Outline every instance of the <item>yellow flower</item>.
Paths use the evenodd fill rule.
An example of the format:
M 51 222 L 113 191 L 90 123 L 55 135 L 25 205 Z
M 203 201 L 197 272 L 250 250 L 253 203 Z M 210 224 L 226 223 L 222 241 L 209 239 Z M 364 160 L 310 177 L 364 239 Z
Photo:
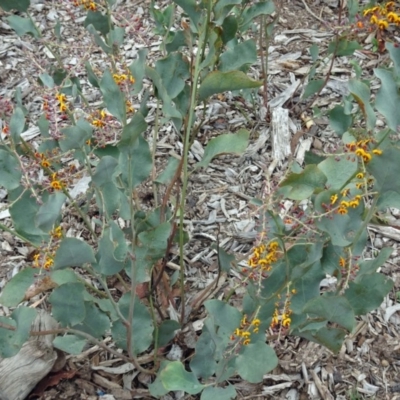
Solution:
M 375 149 L 371 152 L 374 152 L 372 153 L 376 155 L 380 155 L 384 152 L 383 151 L 379 149 Z
M 370 24 L 377 24 L 378 22 L 378 17 L 376 15 L 372 15 L 370 19 Z
M 347 214 L 348 212 L 346 208 L 344 207 L 339 207 L 337 211 L 338 214 L 343 215 Z
M 43 159 L 41 162 L 41 166 L 44 168 L 48 168 L 52 165 L 50 163 L 47 159 Z
M 56 96 L 57 100 L 61 103 L 66 102 L 67 98 L 66 100 L 66 95 L 62 93 L 60 93 L 56 94 Z
M 274 251 L 278 249 L 279 247 L 279 245 L 277 241 L 274 241 L 270 243 L 268 247 L 268 248 L 270 251 Z
M 250 339 L 246 339 L 243 341 L 243 345 L 247 345 L 250 344 Z
M 130 75 L 129 78 L 130 83 L 133 84 L 135 83 L 135 81 L 134 77 Z
M 339 195 L 335 194 L 330 197 L 331 203 L 333 205 L 337 202 L 338 198 L 338 196 Z
M 349 207 L 349 202 L 345 201 L 341 201 L 340 206 L 341 207 L 345 208 Z
M 369 162 L 372 158 L 371 154 L 369 153 L 365 153 L 362 157 L 364 162 L 366 163 Z
M 357 189 L 362 189 L 364 187 L 364 183 L 357 183 L 356 186 Z
M 363 179 L 364 178 L 364 174 L 360 172 L 360 174 L 359 172 L 356 176 L 357 179 Z
M 60 181 L 56 180 L 52 181 L 50 185 L 51 185 L 51 187 L 55 190 L 62 190 L 62 185 Z
M 50 267 L 54 264 L 54 260 L 50 257 L 48 256 L 47 255 L 46 260 L 43 266 L 44 269 L 50 269 Z
M 378 24 L 378 26 L 380 30 L 384 30 L 387 29 L 389 24 L 387 20 L 379 20 L 377 26 Z
M 348 196 L 348 195 L 350 191 L 350 189 L 348 188 L 344 189 L 343 189 L 341 193 L 342 196 L 344 197 Z
M 105 126 L 105 122 L 100 120 L 101 119 L 95 119 L 92 121 L 92 125 L 93 125 L 100 128 Z
M 395 12 L 389 12 L 387 15 L 387 20 L 391 23 L 395 23 L 399 17 L 398 16 Z
M 353 208 L 355 208 L 359 205 L 359 201 L 357 200 L 353 200 L 349 202 L 349 206 Z
M 345 267 L 346 263 L 346 262 L 345 258 L 341 257 L 340 256 L 339 262 L 339 266 L 341 267 Z
M 64 103 L 60 103 L 59 108 L 60 112 L 64 112 L 67 111 L 68 108 L 66 104 Z
M 287 328 L 289 327 L 291 322 L 291 318 L 288 315 L 284 314 L 282 316 L 282 326 Z
M 363 157 L 366 153 L 363 149 L 359 148 L 355 151 L 355 153 L 356 155 L 362 157 Z
M 241 338 L 242 337 L 246 339 L 249 339 L 251 335 L 252 334 L 248 331 L 244 331 L 246 332 L 242 332 Z
M 260 319 L 254 319 L 251 324 L 256 327 L 258 327 L 260 324 Z

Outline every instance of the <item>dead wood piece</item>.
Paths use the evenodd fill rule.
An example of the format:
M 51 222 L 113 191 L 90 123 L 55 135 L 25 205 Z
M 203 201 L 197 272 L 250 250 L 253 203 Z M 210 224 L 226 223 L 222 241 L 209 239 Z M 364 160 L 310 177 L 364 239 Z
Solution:
M 24 400 L 40 380 L 50 372 L 57 358 L 57 353 L 53 350 L 52 342 L 55 335 L 45 335 L 34 337 L 24 344 L 18 354 L 10 358 L 0 359 L 0 400 Z M 39 312 L 32 326 L 32 330 L 37 331 L 52 330 L 58 327 L 57 322 L 48 314 L 44 312 Z

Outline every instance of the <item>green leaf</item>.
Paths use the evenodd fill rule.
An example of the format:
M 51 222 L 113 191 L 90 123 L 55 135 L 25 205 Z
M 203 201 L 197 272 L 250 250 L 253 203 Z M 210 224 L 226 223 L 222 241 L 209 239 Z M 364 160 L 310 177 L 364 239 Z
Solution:
M 17 273 L 6 285 L 3 289 L 1 293 L 0 300 L 0 304 L 1 304 L 7 307 L 14 307 L 18 305 L 24 298 L 26 290 L 32 285 L 34 281 L 34 277 L 37 272 L 37 270 L 28 267 Z
M 114 52 L 113 51 L 112 47 L 108 46 L 101 37 L 94 26 L 90 24 L 86 28 L 88 32 L 92 35 L 97 46 L 98 46 L 108 55 L 112 54 Z
M 400 125 L 400 116 L 398 111 L 400 102 L 399 86 L 394 77 L 392 72 L 384 69 L 374 69 L 374 73 L 381 81 L 381 85 L 376 96 L 375 106 L 378 111 L 385 117 L 389 128 L 395 132 L 397 132 L 398 128 Z
M 92 263 L 96 261 L 93 251 L 92 247 L 87 244 L 87 243 L 75 238 L 64 238 L 61 242 L 60 246 L 57 250 L 56 255 L 54 261 L 54 269 L 60 269 L 68 267 L 77 266 L 81 266 L 86 263 Z
M 344 329 L 336 328 L 330 328 L 324 327 L 316 331 L 310 331 L 294 332 L 292 333 L 322 345 L 326 347 L 336 354 L 341 350 L 342 344 L 347 333 Z
M 26 12 L 29 7 L 30 3 L 30 0 L 0 0 L 0 6 L 3 10 L 8 12 L 14 9 L 21 12 Z
M 238 21 L 235 15 L 230 15 L 224 19 L 222 26 L 222 31 L 221 38 L 224 44 L 225 44 L 232 40 L 236 35 L 236 33 L 238 29 Z
M 47 200 L 40 208 L 36 216 L 36 225 L 41 229 L 48 232 L 52 229 L 54 225 L 61 217 L 61 209 L 63 205 L 67 198 L 65 194 L 61 192 L 55 192 L 54 194 L 50 194 Z
M 200 9 L 195 0 L 174 0 L 174 4 L 175 3 L 180 6 L 189 17 L 195 26 L 197 26 L 199 22 L 201 15 Z
M 125 264 L 125 260 L 117 260 L 114 255 L 114 252 L 118 244 L 113 237 L 112 230 L 109 228 L 105 228 L 103 235 L 99 241 L 98 251 L 96 257 L 98 260 L 98 264 L 95 265 L 96 270 L 98 270 L 101 274 L 106 275 L 113 275 L 118 273 L 124 268 Z
M 99 84 L 100 85 L 100 89 L 103 95 L 106 106 L 109 112 L 114 116 L 124 125 L 126 122 L 126 100 L 124 95 L 115 81 L 110 71 L 106 70 Z
M 158 177 L 154 180 L 155 183 L 164 184 L 168 184 L 174 176 L 176 172 L 180 162 L 177 158 L 173 157 L 169 157 L 167 165 L 162 171 Z
M 35 221 L 36 215 L 40 207 L 35 199 L 29 190 L 25 190 L 21 196 L 22 188 L 18 188 L 10 194 L 10 203 L 13 202 L 13 203 L 9 210 L 14 225 L 14 229 L 21 235 L 29 240 L 34 244 L 39 244 L 50 236 L 41 230 L 31 221 Z
M 197 378 L 207 379 L 211 377 L 216 372 L 217 364 L 215 358 L 219 358 L 215 354 L 217 350 L 217 346 L 213 338 L 208 329 L 205 323 L 202 333 L 196 343 L 194 355 L 190 362 L 190 368 L 194 373 Z
M 399 47 L 388 41 L 386 41 L 385 44 L 388 51 L 390 55 L 390 57 L 394 64 L 394 69 L 395 75 L 396 77 L 400 77 L 400 51 Z
M 169 391 L 181 390 L 188 393 L 193 395 L 201 392 L 204 387 L 197 379 L 192 372 L 186 371 L 182 363 L 178 361 L 174 361 L 168 363 L 166 367 L 160 372 L 160 378 L 164 387 Z
M 86 27 L 89 25 L 93 25 L 95 29 L 101 33 L 104 37 L 110 30 L 110 26 L 109 21 L 107 16 L 102 14 L 100 11 L 94 11 L 88 10 L 86 18 L 84 22 L 84 26 Z
M 338 296 L 320 296 L 309 301 L 303 309 L 303 312 L 318 316 L 332 323 L 336 323 L 351 332 L 355 325 L 355 318 L 353 309 L 346 298 Z
M 20 184 L 20 180 L 22 176 L 20 165 L 17 158 L 11 153 L 7 151 L 0 149 L 0 186 L 3 186 L 5 189 L 10 190 L 16 189 Z
M 62 270 L 51 270 L 51 277 L 52 281 L 56 283 L 59 287 L 60 286 L 66 283 L 75 283 L 80 282 L 78 277 L 72 269 L 66 269 Z
M 226 91 L 232 91 L 244 89 L 249 89 L 256 88 L 260 87 L 263 83 L 262 81 L 257 81 L 250 78 L 242 71 L 231 71 L 227 72 L 213 71 L 208 74 L 204 79 L 199 89 L 198 94 L 199 101 L 204 101 L 209 97 L 213 95 L 218 93 L 222 93 Z
M 119 160 L 119 167 L 122 173 L 122 179 L 128 187 L 131 179 L 131 184 L 133 188 L 137 186 L 148 178 L 152 168 L 152 156 L 148 142 L 140 135 L 136 143 L 130 147 L 122 149 Z M 126 149 L 129 153 L 125 153 Z
M 164 320 L 159 327 L 158 338 L 158 348 L 163 347 L 169 344 L 170 341 L 174 338 L 175 334 L 175 332 L 181 328 L 181 326 L 177 321 L 171 320 Z
M 186 61 L 181 53 L 170 53 L 167 57 L 159 60 L 155 63 L 155 68 L 161 79 L 162 83 L 166 90 L 170 98 L 173 99 L 183 90 L 185 86 L 185 82 L 190 76 L 189 70 L 189 66 L 188 61 Z
M 228 340 L 230 336 L 235 329 L 239 327 L 241 318 L 241 313 L 235 308 L 231 306 L 225 302 L 218 300 L 209 300 L 205 302 L 205 307 L 209 314 L 209 315 L 213 317 L 215 325 L 219 326 L 218 336 L 222 336 Z
M 233 264 L 236 260 L 236 257 L 232 254 L 227 253 L 221 246 L 217 249 L 219 268 L 224 272 L 229 273 Z
M 85 144 L 87 140 L 91 139 L 93 131 L 92 127 L 87 121 L 83 119 L 76 120 L 76 125 L 65 128 L 61 130 L 65 138 L 59 140 L 59 145 L 62 151 L 65 152 L 74 149 L 81 149 Z
M 306 99 L 312 95 L 320 91 L 320 89 L 324 86 L 325 82 L 325 80 L 321 79 L 316 79 L 314 80 L 310 80 L 307 84 L 306 88 L 304 90 L 302 97 L 304 99 Z
M 258 383 L 263 381 L 263 375 L 274 369 L 278 364 L 278 359 L 273 349 L 265 343 L 261 341 L 257 341 L 256 343 L 251 343 L 247 346 L 243 346 L 237 358 L 236 364 L 239 375 L 246 381 L 252 383 Z
M 384 298 L 390 291 L 393 288 L 394 282 L 381 274 L 376 273 L 372 274 L 363 275 L 355 281 L 349 283 L 349 287 L 345 292 L 345 296 L 354 311 L 354 315 L 364 315 L 380 306 Z
M 58 336 L 54 339 L 53 343 L 54 347 L 55 347 L 67 353 L 76 355 L 81 354 L 87 342 L 87 340 L 75 335 L 69 334 L 63 336 Z
M 314 63 L 317 61 L 319 54 L 319 47 L 315 42 L 310 48 L 310 53 L 313 64 Z
M 400 150 L 394 147 L 386 147 L 381 156 L 375 155 L 373 156 L 371 161 L 367 165 L 367 171 L 375 178 L 374 189 L 379 192 L 378 204 L 379 208 L 392 207 L 400 208 L 400 181 L 398 178 L 399 170 Z
M 269 15 L 275 12 L 275 6 L 273 0 L 269 0 L 264 2 L 258 2 L 244 9 L 240 23 L 241 30 L 245 30 L 247 25 L 253 22 L 256 17 L 262 15 Z
M 16 32 L 18 36 L 22 37 L 24 35 L 28 33 L 32 35 L 33 37 L 38 38 L 41 36 L 31 19 L 18 16 L 19 15 L 13 15 L 8 17 L 7 16 L 7 20 L 12 29 Z
M 113 157 L 107 155 L 102 157 L 97 166 L 93 175 L 92 180 L 95 185 L 100 188 L 104 185 L 113 181 L 114 172 L 119 162 Z
M 10 123 L 10 134 L 13 140 L 14 144 L 16 144 L 20 142 L 20 134 L 24 131 L 25 123 L 25 117 L 22 109 L 20 108 L 16 108 L 11 118 Z
M 146 74 L 152 81 L 157 90 L 156 91 L 156 96 L 162 100 L 162 105 L 165 116 L 171 119 L 175 126 L 177 130 L 180 130 L 182 123 L 182 114 L 178 110 L 176 106 L 170 97 L 165 87 L 164 86 L 160 76 L 156 70 L 150 67 L 146 66 L 145 68 Z
M 111 29 L 107 36 L 107 42 L 113 46 L 113 48 L 117 48 L 121 46 L 123 44 L 125 33 L 125 29 L 121 27 L 113 27 L 115 28 Z
M 140 112 L 136 112 L 128 124 L 123 128 L 121 138 L 118 144 L 118 148 L 119 148 L 121 152 L 128 152 L 134 155 L 133 148 L 136 144 L 141 134 L 147 130 L 147 124 L 143 116 Z
M 220 25 L 226 18 L 227 14 L 228 15 L 235 5 L 237 5 L 241 4 L 241 0 L 220 0 L 216 2 L 215 1 L 213 9 L 214 15 L 214 22 L 216 25 Z
M 243 153 L 247 147 L 249 138 L 249 131 L 244 129 L 240 129 L 237 133 L 233 134 L 222 134 L 217 137 L 210 140 L 205 149 L 203 158 L 200 162 L 196 164 L 196 168 L 203 167 L 207 167 L 211 160 L 218 155 L 224 154 L 228 153 L 239 154 Z
M 352 116 L 345 113 L 345 108 L 337 104 L 333 109 L 329 111 L 329 123 L 331 127 L 340 138 L 349 128 L 352 124 L 353 120 Z
M 16 308 L 11 315 L 11 318 L 16 321 L 16 325 L 17 329 L 13 332 L 13 345 L 17 348 L 21 348 L 24 343 L 29 339 L 32 322 L 35 320 L 37 314 L 36 310 L 29 307 L 21 306 Z
M 95 87 L 98 88 L 100 87 L 98 78 L 93 70 L 93 69 L 89 61 L 86 61 L 85 63 L 85 67 L 88 79 L 90 84 Z
M 292 186 L 288 194 L 288 198 L 295 200 L 303 200 L 309 197 L 318 189 L 323 189 L 327 179 L 324 173 L 315 165 L 307 165 L 301 173 L 293 173 L 286 179 L 281 183 L 281 187 Z
M 105 332 L 110 329 L 110 321 L 108 317 L 102 312 L 91 302 L 86 301 L 84 305 L 85 311 L 85 318 L 80 324 L 73 326 L 73 330 L 74 329 L 84 332 L 100 340 L 105 333 Z
M 0 327 L 0 357 L 8 358 L 12 357 L 18 353 L 20 349 L 20 346 L 14 344 L 14 331 L 3 328 Z M 13 319 L 2 316 L 0 316 L 0 322 L 11 326 L 16 327 L 16 323 Z
M 49 88 L 53 88 L 55 84 L 53 79 L 50 75 L 46 73 L 41 73 L 43 74 L 40 74 L 38 79 L 40 84 L 41 84 Z
M 229 71 L 247 69 L 251 65 L 255 63 L 257 59 L 257 54 L 256 43 L 252 38 L 248 40 L 233 46 L 223 53 L 220 57 L 220 71 L 225 72 Z
M 329 157 L 318 165 L 318 168 L 325 174 L 327 178 L 326 187 L 331 190 L 340 191 L 345 185 L 356 173 L 358 169 L 358 165 L 357 160 L 355 156 L 342 156 L 340 157 Z
M 151 345 L 153 341 L 153 329 L 154 331 L 153 321 L 148 308 L 141 303 L 136 295 L 134 302 L 134 313 L 132 327 L 132 351 L 135 355 L 147 350 Z M 113 338 L 115 341 L 118 347 L 127 350 L 127 328 L 120 319 L 119 321 L 114 322 L 111 330 Z M 121 312 L 125 318 L 128 318 L 130 304 L 131 302 L 131 293 L 125 293 L 120 299 L 118 303 Z
M 376 121 L 376 116 L 374 111 L 371 105 L 370 94 L 370 90 L 368 86 L 364 83 L 360 81 L 354 79 L 350 79 L 348 84 L 350 93 L 353 97 L 357 103 L 366 120 L 367 124 L 367 129 L 374 129 Z
M 237 394 L 235 389 L 234 386 L 228 384 L 225 388 L 219 387 L 206 387 L 203 391 L 201 395 L 200 400 L 227 400 L 236 399 Z
M 366 260 L 359 263 L 359 271 L 357 275 L 356 282 L 362 275 L 369 274 L 375 274 L 378 268 L 382 266 L 387 260 L 390 256 L 393 251 L 393 247 L 387 247 L 382 249 L 379 253 L 377 257 L 371 260 Z
M 49 297 L 49 301 L 52 305 L 52 313 L 55 319 L 60 322 L 63 327 L 70 327 L 82 322 L 85 317 L 85 306 L 83 294 L 84 292 L 84 285 L 81 283 L 67 283 L 54 289 L 52 293 Z
M 129 67 L 129 69 L 131 73 L 135 80 L 135 82 L 133 85 L 133 89 L 132 94 L 137 94 L 142 90 L 143 86 L 143 79 L 145 75 L 145 64 L 148 51 L 147 49 L 140 49 L 137 56 L 136 60 L 132 62 L 132 63 Z
M 328 54 L 332 54 L 334 53 L 338 56 L 348 56 L 353 55 L 354 51 L 362 49 L 362 46 L 356 41 L 350 41 L 345 38 L 341 38 L 338 40 L 336 39 L 330 42 L 328 46 Z

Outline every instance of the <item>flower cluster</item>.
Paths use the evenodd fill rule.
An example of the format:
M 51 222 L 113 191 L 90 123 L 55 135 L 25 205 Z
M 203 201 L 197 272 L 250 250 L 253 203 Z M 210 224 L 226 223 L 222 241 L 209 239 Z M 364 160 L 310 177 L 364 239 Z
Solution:
M 48 270 L 53 266 L 55 254 L 59 244 L 59 240 L 63 237 L 63 231 L 60 225 L 49 232 L 52 239 L 48 247 L 43 249 L 40 251 L 35 251 L 35 254 L 33 256 L 33 261 L 32 266 L 35 268 L 42 268 Z
M 362 16 L 369 18 L 369 24 L 376 26 L 381 30 L 387 30 L 390 24 L 394 24 L 400 27 L 400 17 L 398 13 L 400 10 L 396 10 L 396 6 L 394 1 L 390 1 L 385 4 L 374 6 L 375 7 L 365 9 Z
M 97 10 L 97 6 L 96 2 L 89 0 L 74 0 L 73 3 L 73 5 L 77 7 L 82 6 L 84 7 L 84 9 L 92 11 L 96 11 Z
M 251 340 L 251 334 L 254 333 L 258 333 L 259 329 L 260 321 L 258 318 L 254 318 L 251 322 L 247 320 L 247 315 L 244 315 L 241 321 L 240 328 L 237 328 L 231 336 L 230 340 L 235 340 L 239 337 L 243 345 L 247 345 L 250 344 Z
M 373 155 L 380 155 L 382 154 L 382 150 L 378 149 L 370 149 L 370 145 L 373 141 L 370 139 L 364 139 L 366 140 L 362 140 L 355 142 L 347 143 L 345 146 L 347 150 L 353 153 L 361 159 L 362 159 L 364 163 L 368 163 L 372 158 Z
M 268 245 L 262 244 L 254 248 L 253 254 L 251 258 L 249 259 L 248 264 L 252 269 L 259 268 L 263 271 L 270 271 L 272 267 L 272 263 L 276 262 L 278 259 L 277 250 L 279 249 L 279 245 L 277 241 L 271 241 Z
M 57 191 L 61 191 L 63 189 L 63 185 L 61 181 L 58 178 L 57 173 L 55 173 L 51 175 L 51 180 L 50 184 L 51 188 Z
M 275 308 L 272 319 L 270 327 L 274 330 L 280 331 L 283 329 L 290 329 L 292 310 L 290 309 L 291 303 L 291 296 L 297 293 L 296 289 L 292 289 L 290 292 L 288 288 L 285 301 L 283 305 L 279 303 L 280 302 L 275 303 Z M 281 312 L 279 311 L 281 308 Z
M 362 196 L 361 195 L 357 195 L 352 198 L 353 199 L 345 200 L 341 200 L 339 206 L 336 211 L 339 215 L 344 215 L 348 213 L 348 208 L 355 208 L 359 205 L 362 198 Z M 339 195 L 335 194 L 331 196 L 331 205 L 335 205 L 338 199 L 338 196 Z M 341 192 L 341 195 L 344 197 L 348 196 L 350 192 L 349 189 L 346 189 Z
M 58 93 L 56 96 L 56 97 L 58 101 L 59 110 L 61 113 L 65 113 L 68 109 L 67 100 L 66 95 L 62 93 Z
M 119 85 L 123 84 L 124 82 L 128 82 L 132 84 L 136 83 L 134 77 L 130 74 L 113 74 L 114 81 Z

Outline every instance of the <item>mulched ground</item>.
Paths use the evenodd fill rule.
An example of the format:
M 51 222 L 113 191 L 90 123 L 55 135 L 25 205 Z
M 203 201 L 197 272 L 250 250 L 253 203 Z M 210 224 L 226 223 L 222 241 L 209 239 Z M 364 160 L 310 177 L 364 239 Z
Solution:
M 398 372 L 400 364 L 399 315 L 396 311 L 396 294 L 400 289 L 400 267 L 399 236 L 394 232 L 371 227 L 369 245 L 365 257 L 371 257 L 375 250 L 391 245 L 395 251 L 380 271 L 394 279 L 396 287 L 378 310 L 360 319 L 356 330 L 346 341 L 339 355 L 333 355 L 325 348 L 298 338 L 289 337 L 276 348 L 280 364 L 259 386 L 232 380 L 241 399 L 360 399 L 364 398 L 387 399 L 400 399 L 400 381 Z M 194 176 L 190 182 L 188 202 L 190 206 L 187 228 L 192 237 L 186 253 L 188 298 L 194 297 L 215 279 L 217 266 L 215 251 L 209 247 L 217 238 L 227 251 L 243 255 L 250 251 L 255 230 L 257 212 L 247 201 L 261 194 L 265 186 L 265 172 L 273 163 L 267 125 L 263 116 L 263 106 L 255 107 L 227 95 L 210 102 L 207 120 L 192 152 L 193 158 L 199 157 L 208 140 L 220 133 L 244 127 L 252 131 L 251 145 L 243 157 L 224 156 L 213 161 L 207 170 Z M 300 101 L 301 90 L 297 90 L 307 76 L 311 61 L 309 49 L 314 42 L 325 49 L 333 36 L 338 9 L 334 1 L 320 1 L 284 0 L 279 2 L 280 17 L 270 49 L 268 98 L 271 103 L 278 104 L 283 95 L 285 108 L 290 109 L 291 131 L 297 138 L 293 145 L 295 157 L 302 141 L 319 150 L 330 148 L 337 140 L 329 129 L 326 117 L 321 117 L 310 131 L 304 130 L 302 112 L 310 112 L 310 103 Z M 46 377 L 43 386 L 36 388 L 42 399 L 150 399 L 147 389 L 148 378 L 133 371 L 126 371 L 124 365 L 96 347 L 90 347 L 80 356 L 59 355 L 60 370 Z M 27 36 L 19 39 L 7 25 L 2 13 L 0 24 L 0 106 L 4 109 L 14 90 L 19 87 L 33 122 L 40 113 L 46 90 L 37 84 L 37 78 L 53 61 L 40 43 Z M 62 22 L 64 36 L 69 40 L 61 44 L 65 62 L 77 76 L 84 73 L 83 60 L 89 59 L 100 71 L 106 63 L 82 25 L 84 14 L 69 2 L 34 0 L 32 14 L 41 25 L 45 38 L 53 38 L 53 28 L 58 19 Z M 127 25 L 127 42 L 122 51 L 128 65 L 141 48 L 149 48 L 149 60 L 159 57 L 160 38 L 154 34 L 149 14 L 149 3 L 142 1 L 128 1 L 119 3 L 117 20 Z M 7 232 L 0 232 L 0 288 L 29 261 L 27 257 L 31 249 Z M 330 81 L 314 105 L 324 108 L 340 101 L 352 72 L 349 58 L 343 57 L 335 62 Z M 181 145 L 180 138 L 169 126 L 162 126 L 157 149 L 157 163 L 162 166 L 169 154 L 180 153 Z M 365 48 L 354 55 L 369 78 L 372 69 L 386 62 L 388 56 L 373 52 L 367 37 L 360 35 Z M 0 220 L 8 225 L 6 193 L 0 188 Z M 285 163 L 271 171 L 271 181 L 278 180 L 287 165 Z M 26 138 L 34 145 L 38 143 L 38 133 L 33 124 Z M 77 232 L 82 226 L 71 216 L 68 229 Z M 197 397 L 174 393 L 163 399 L 193 399 Z M 155 101 L 150 105 L 149 124 L 153 125 L 155 106 Z M 93 105 L 100 99 L 88 88 L 87 93 Z M 260 66 L 256 65 L 250 70 L 254 77 L 260 77 Z M 393 227 L 397 227 L 398 210 L 392 210 Z M 144 187 L 141 197 L 145 200 L 152 189 Z M 176 259 L 172 258 L 169 265 L 172 271 Z M 285 89 L 293 88 L 286 97 Z M 323 78 L 325 69 L 318 72 Z

